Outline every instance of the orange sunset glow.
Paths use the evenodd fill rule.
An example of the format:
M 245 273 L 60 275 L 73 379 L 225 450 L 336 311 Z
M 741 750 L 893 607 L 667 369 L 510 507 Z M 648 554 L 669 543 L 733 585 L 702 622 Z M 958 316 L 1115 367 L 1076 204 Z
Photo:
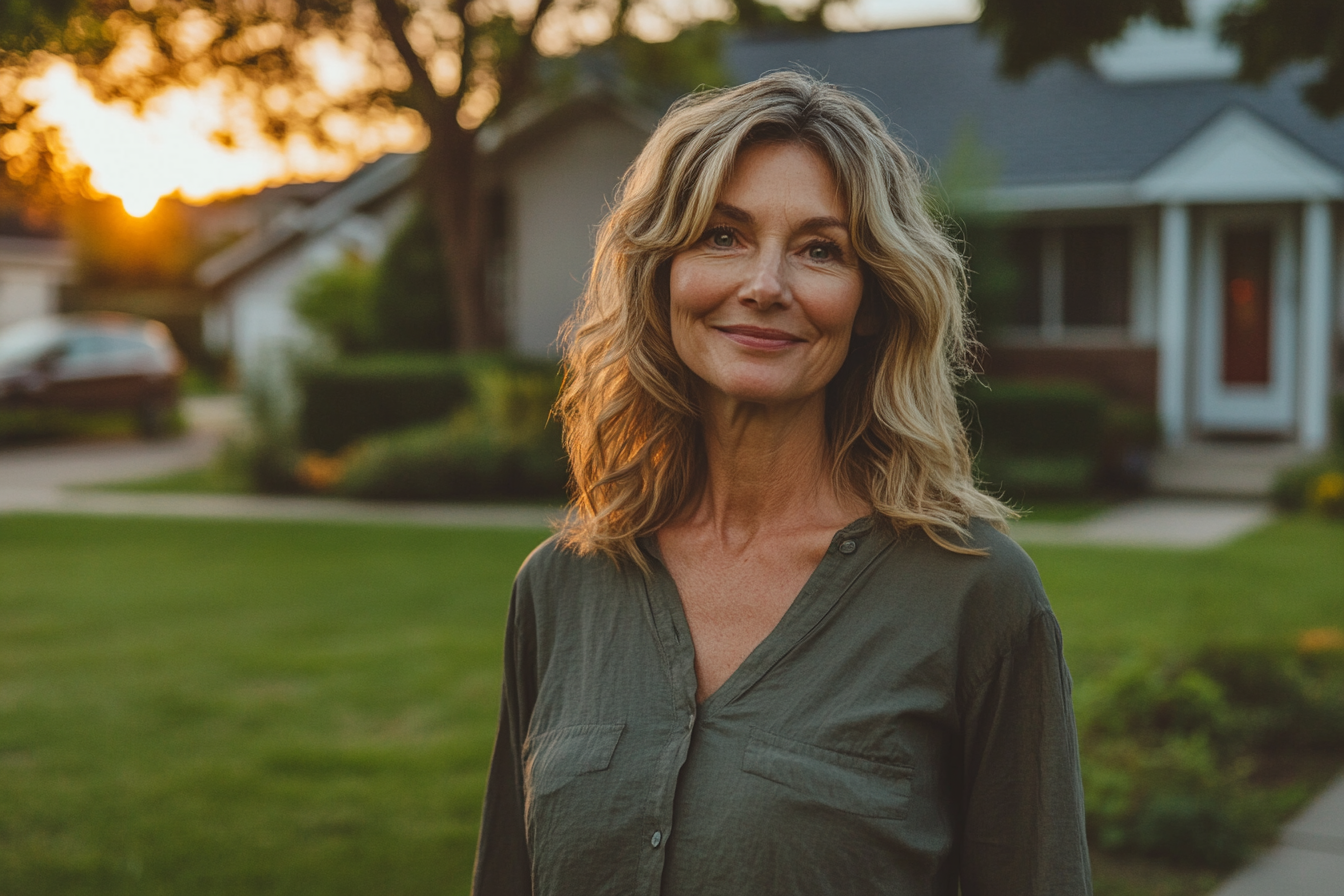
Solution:
M 161 197 L 175 195 L 192 204 L 286 182 L 342 178 L 363 162 L 390 151 L 417 151 L 427 139 L 418 116 L 409 110 L 376 111 L 360 120 L 331 111 L 320 120 L 333 145 L 319 146 L 307 134 L 291 134 L 280 144 L 264 135 L 256 101 L 232 88 L 224 77 L 215 77 L 193 88 L 175 87 L 150 99 L 138 113 L 128 101 L 102 103 L 70 62 L 54 57 L 42 68 L 19 84 L 20 97 L 37 107 L 29 127 L 9 134 L 0 149 L 6 157 L 20 154 L 34 129 L 53 128 L 58 136 L 53 147 L 53 164 L 61 174 L 88 168 L 90 186 L 99 194 L 119 197 L 129 215 L 148 215 Z M 324 91 L 339 92 L 352 80 L 342 69 L 359 65 L 333 50 L 319 51 L 313 55 L 322 66 L 317 82 Z M 323 102 L 322 98 L 286 97 L 284 102 Z M 226 131 L 232 139 L 226 144 L 215 135 Z
M 146 216 L 163 196 L 176 196 L 193 205 L 286 182 L 342 179 L 361 164 L 388 152 L 414 152 L 423 148 L 429 136 L 418 115 L 411 110 L 375 107 L 356 116 L 330 107 L 378 84 L 391 86 L 407 76 L 366 31 L 357 30 L 341 40 L 330 34 L 309 38 L 297 52 L 311 79 L 306 90 L 280 84 L 264 88 L 242 83 L 227 66 L 191 86 L 172 87 L 148 99 L 138 110 L 127 100 L 105 101 L 69 60 L 37 53 L 23 75 L 0 69 L 0 104 L 27 103 L 35 110 L 0 139 L 0 163 L 25 156 L 42 133 L 56 173 L 85 184 L 97 195 L 118 197 L 129 215 Z M 826 19 L 831 28 L 853 30 L 937 21 L 969 21 L 979 14 L 979 0 L 851 0 L 828 7 Z M 722 0 L 657 0 L 638 5 L 631 20 L 641 39 L 664 41 L 692 22 L 729 17 L 732 8 Z M 538 31 L 538 45 L 545 55 L 564 55 L 610 36 L 609 13 L 578 0 Z M 421 5 L 406 32 L 440 91 L 455 89 L 460 76 L 456 55 L 437 45 L 438 35 L 453 32 L 439 6 Z M 122 28 L 106 70 L 117 76 L 155 70 L 157 50 L 147 29 Z M 190 56 L 218 36 L 218 26 L 202 11 L 187 11 L 172 25 L 174 46 Z M 278 142 L 265 134 L 266 113 L 316 121 L 326 141 L 298 130 Z M 495 96 L 489 89 L 469 91 L 460 118 L 469 127 L 481 122 L 493 108 Z M 258 27 L 250 37 L 265 43 L 273 38 Z M 502 0 L 507 5 L 531 8 L 529 0 Z M 784 8 L 800 7 L 800 0 L 777 0 Z

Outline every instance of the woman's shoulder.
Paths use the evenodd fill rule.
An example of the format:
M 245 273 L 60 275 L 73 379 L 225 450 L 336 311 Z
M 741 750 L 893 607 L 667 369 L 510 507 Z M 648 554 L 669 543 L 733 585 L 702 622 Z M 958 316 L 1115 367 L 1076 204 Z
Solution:
M 932 617 L 942 619 L 955 630 L 948 635 L 974 653 L 998 653 L 1037 624 L 1053 625 L 1052 611 L 1035 564 L 1021 547 L 987 521 L 973 519 L 961 544 L 977 553 L 960 553 L 941 546 L 919 528 L 897 533 L 885 561 L 888 567 L 880 578 L 901 590 L 905 606 L 913 599 Z
M 523 562 L 515 579 L 515 595 L 528 595 L 533 600 L 563 595 L 590 593 L 620 587 L 626 576 L 613 560 L 597 552 L 581 552 L 568 543 L 561 532 L 548 538 L 535 548 Z

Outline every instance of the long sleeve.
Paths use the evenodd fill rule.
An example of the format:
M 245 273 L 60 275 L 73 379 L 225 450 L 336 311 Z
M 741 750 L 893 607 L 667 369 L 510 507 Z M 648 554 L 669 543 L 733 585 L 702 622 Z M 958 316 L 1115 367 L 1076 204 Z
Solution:
M 1061 637 L 1057 622 L 1049 611 L 1036 612 L 1005 654 L 973 688 L 964 711 L 964 819 L 960 866 L 962 896 L 1081 896 L 1092 893 L 1076 730 L 1071 701 L 1071 682 L 1063 658 Z
M 519 589 L 516 584 L 506 627 L 503 681 L 499 721 L 488 777 L 472 885 L 472 896 L 532 896 L 530 853 L 525 829 L 522 748 L 535 698 L 535 668 L 534 639 L 528 636 L 527 618 L 520 620 Z

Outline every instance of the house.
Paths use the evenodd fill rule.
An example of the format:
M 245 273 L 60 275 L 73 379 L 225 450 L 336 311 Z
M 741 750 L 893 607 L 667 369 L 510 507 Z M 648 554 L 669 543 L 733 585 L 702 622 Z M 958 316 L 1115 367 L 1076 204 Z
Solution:
M 656 120 L 655 116 L 594 86 L 578 89 L 564 105 L 540 101 L 520 107 L 504 120 L 488 125 L 480 136 L 489 218 L 497 224 L 489 246 L 488 286 L 503 314 L 511 346 L 525 354 L 556 355 L 558 331 L 580 292 L 592 251 L 595 230 L 613 196 L 616 183 L 637 154 Z M 291 309 L 294 287 L 311 272 L 334 264 L 347 254 L 376 259 L 410 215 L 415 199 L 413 183 L 418 157 L 392 154 L 366 166 L 310 204 L 281 206 L 244 237 L 202 262 L 196 279 L 214 295 L 205 323 L 207 344 L 217 352 L 230 353 L 243 382 L 258 382 L 284 369 L 286 357 L 316 346 L 311 333 Z
M 801 64 L 865 95 L 905 143 L 939 170 L 970 134 L 998 171 L 978 191 L 977 206 L 999 213 L 1023 277 L 1010 324 L 989 344 L 989 373 L 1092 380 L 1117 397 L 1156 408 L 1169 446 L 1207 437 L 1275 437 L 1314 451 L 1328 442 L 1328 398 L 1335 376 L 1344 249 L 1337 224 L 1344 192 L 1344 120 L 1323 120 L 1303 104 L 1298 91 L 1309 71 L 1291 71 L 1260 88 L 1235 82 L 1236 57 L 1199 29 L 1175 33 L 1145 25 L 1095 58 L 1091 69 L 1061 61 L 1018 83 L 996 75 L 997 48 L 968 24 L 738 44 L 732 55 L 733 72 L 742 80 L 791 64 Z
M 56 313 L 60 309 L 60 288 L 73 280 L 75 265 L 73 250 L 69 242 L 54 229 L 29 227 L 18 216 L 0 216 L 0 328 L 25 319 Z
M 321 349 L 314 336 L 292 309 L 294 288 L 313 271 L 336 265 L 348 254 L 371 260 L 380 257 L 392 236 L 410 216 L 414 201 L 408 188 L 419 160 L 412 154 L 390 154 L 361 169 L 341 184 L 284 196 L 283 201 L 263 203 L 264 212 L 242 236 L 203 261 L 196 270 L 196 281 L 212 295 L 203 319 L 203 342 L 212 353 L 229 355 L 241 380 L 248 386 L 281 386 L 293 353 Z

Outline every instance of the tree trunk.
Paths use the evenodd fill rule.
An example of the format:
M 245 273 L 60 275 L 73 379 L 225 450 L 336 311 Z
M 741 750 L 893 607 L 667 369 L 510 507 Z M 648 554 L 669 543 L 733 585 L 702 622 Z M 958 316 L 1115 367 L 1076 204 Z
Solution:
M 477 181 L 478 168 L 474 132 L 463 129 L 451 114 L 445 110 L 434 116 L 425 116 L 430 130 L 430 142 L 425 154 L 420 174 L 424 188 L 424 195 L 439 234 L 439 246 L 453 286 L 452 304 L 457 348 L 469 351 L 504 347 L 505 336 L 500 316 L 485 295 L 485 248 L 482 191 Z

